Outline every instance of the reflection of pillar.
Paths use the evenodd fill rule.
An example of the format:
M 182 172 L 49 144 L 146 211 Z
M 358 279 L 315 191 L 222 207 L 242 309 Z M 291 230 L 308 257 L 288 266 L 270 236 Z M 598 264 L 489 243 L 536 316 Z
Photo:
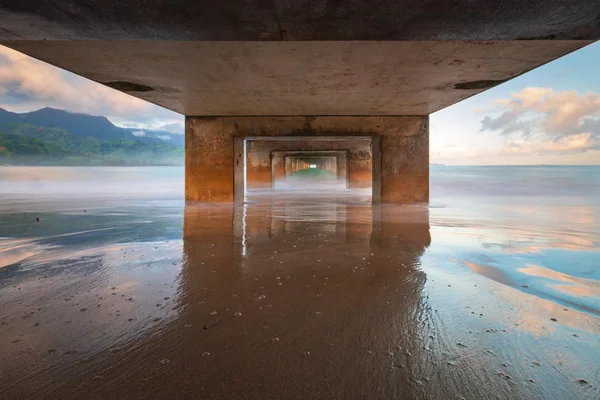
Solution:
M 372 234 L 373 226 L 373 212 L 371 206 L 357 205 L 347 205 L 345 209 L 345 224 L 346 240 L 356 242 L 362 242 L 367 243 Z
M 302 204 L 273 205 L 273 213 L 263 204 L 255 203 L 234 212 L 231 224 L 232 208 L 186 208 L 184 220 L 183 253 L 176 308 L 173 318 L 165 318 L 156 324 L 161 335 L 146 335 L 141 346 L 126 354 L 139 368 L 132 368 L 122 362 L 123 353 L 108 353 L 104 379 L 96 386 L 107 398 L 116 386 L 126 393 L 141 393 L 146 397 L 168 398 L 174 388 L 198 398 L 312 398 L 316 392 L 322 398 L 341 399 L 357 398 L 357 392 L 367 398 L 394 398 L 409 390 L 417 398 L 425 398 L 431 385 L 439 393 L 455 379 L 463 386 L 470 382 L 459 372 L 439 382 L 435 378 L 419 386 L 415 382 L 420 376 L 435 376 L 436 366 L 448 359 L 449 340 L 431 348 L 431 311 L 423 288 L 427 276 L 416 266 L 429 241 L 427 220 L 403 221 L 404 216 L 382 212 L 373 217 L 369 206 L 330 204 L 324 208 L 316 207 L 308 213 Z M 243 238 L 246 251 L 238 252 L 238 235 Z M 168 368 L 157 362 L 165 357 L 169 360 Z M 243 232 L 232 237 L 232 225 Z M 407 219 L 416 213 L 407 212 Z M 390 219 L 400 218 L 390 225 Z M 258 380 L 260 384 L 247 385 Z
M 431 240 L 429 222 L 429 209 L 425 206 L 415 205 L 400 207 L 382 204 L 383 205 L 372 206 L 373 232 L 371 236 L 371 244 L 381 250 L 389 251 L 394 250 L 400 250 L 420 255 L 430 244 Z
M 241 245 L 245 227 L 243 225 L 243 205 L 225 204 L 214 205 L 198 204 L 189 204 L 185 206 L 183 234 L 184 240 L 184 251 L 188 254 L 198 254 L 195 258 L 197 262 L 193 266 L 195 271 L 218 268 L 235 269 L 235 265 L 239 263 L 239 258 L 241 254 Z M 201 264 L 207 266 L 202 269 Z

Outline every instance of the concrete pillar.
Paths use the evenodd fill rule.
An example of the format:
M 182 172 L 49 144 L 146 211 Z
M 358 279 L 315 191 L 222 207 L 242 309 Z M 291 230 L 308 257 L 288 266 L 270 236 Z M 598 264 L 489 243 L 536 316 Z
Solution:
M 384 131 L 381 136 L 381 202 L 388 203 L 416 203 L 429 201 L 429 131 L 428 116 L 400 117 L 400 119 L 394 128 Z
M 285 158 L 284 156 L 284 162 L 285 176 L 286 178 L 291 175 L 292 171 L 292 159 L 290 156 L 286 156 Z
M 285 159 L 283 155 L 272 155 L 271 159 L 272 169 L 273 186 L 274 188 L 275 182 L 279 182 L 285 180 Z
M 271 157 L 270 150 L 267 146 L 262 146 L 260 142 L 250 140 L 246 142 L 246 189 L 250 190 L 257 189 L 272 189 L 272 181 L 273 179 L 272 174 Z
M 186 200 L 209 202 L 232 202 L 234 191 L 234 169 L 233 132 L 225 121 L 219 118 L 208 118 L 186 117 L 185 164 L 185 194 Z
M 423 116 L 393 116 L 370 117 L 186 117 L 186 199 L 213 202 L 231 202 L 234 198 L 234 174 L 236 178 L 236 200 L 244 199 L 240 194 L 239 174 L 243 167 L 243 138 L 269 137 L 280 136 L 312 138 L 319 137 L 350 137 L 349 141 L 359 138 L 370 144 L 371 150 L 350 152 L 347 162 L 351 188 L 366 182 L 372 183 L 374 202 L 406 203 L 427 202 L 429 195 L 429 151 L 428 118 Z
M 372 187 L 372 160 L 370 146 L 370 142 L 363 142 L 360 147 L 350 149 L 348 157 L 348 186 L 352 189 L 362 189 Z
M 347 175 L 347 164 L 346 160 L 347 156 L 346 152 L 341 154 L 336 155 L 336 162 L 337 178 L 340 180 L 345 180 Z

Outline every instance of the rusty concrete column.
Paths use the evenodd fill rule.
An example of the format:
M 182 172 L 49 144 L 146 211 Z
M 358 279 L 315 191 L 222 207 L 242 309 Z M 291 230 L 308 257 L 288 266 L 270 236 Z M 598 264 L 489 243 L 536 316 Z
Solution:
M 286 156 L 285 158 L 284 156 L 284 160 L 285 178 L 286 178 L 292 174 L 292 159 L 290 156 Z
M 283 155 L 279 155 L 271 154 L 272 176 L 272 184 L 274 188 L 276 183 L 285 180 L 285 163 Z
M 372 186 L 372 163 L 371 152 L 369 142 L 363 141 L 358 147 L 354 147 L 348 154 L 348 184 L 349 188 L 354 189 L 368 188 Z
M 345 181 L 346 188 L 348 188 L 347 169 L 347 152 L 346 152 L 339 154 L 336 158 L 336 162 L 337 176 L 338 180 L 343 181 L 341 180 Z
M 383 132 L 381 136 L 381 201 L 389 203 L 416 203 L 429 201 L 429 131 L 428 116 L 409 116 L 401 119 L 395 128 Z
M 272 179 L 271 152 L 267 142 L 263 141 L 257 141 L 249 140 L 246 144 L 246 189 L 250 190 L 255 189 L 272 189 Z
M 225 124 L 223 120 L 218 118 L 186 117 L 185 164 L 185 196 L 186 200 L 209 202 L 232 202 L 234 198 L 234 170 L 233 131 Z
M 216 118 L 202 117 L 186 117 L 186 199 L 213 202 L 232 202 L 236 192 L 236 201 L 242 198 L 239 171 L 243 169 L 243 138 L 264 137 L 298 137 L 308 141 L 317 137 L 335 138 L 341 149 L 349 149 L 347 162 L 350 187 L 373 187 L 373 202 L 408 203 L 427 202 L 429 197 L 429 149 L 428 116 L 382 116 L 376 117 L 223 117 Z M 293 170 L 292 161 L 298 164 L 297 160 L 286 156 L 284 164 L 288 176 Z M 351 141 L 364 143 L 357 147 L 349 146 Z M 348 135 L 348 142 L 338 139 Z M 271 147 L 268 158 L 270 163 Z M 335 150 L 334 146 L 327 150 Z

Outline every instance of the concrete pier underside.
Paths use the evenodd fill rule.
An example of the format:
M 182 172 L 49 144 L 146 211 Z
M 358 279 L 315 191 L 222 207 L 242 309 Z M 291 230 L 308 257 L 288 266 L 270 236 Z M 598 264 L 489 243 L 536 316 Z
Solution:
M 272 188 L 274 173 L 281 178 L 285 178 L 284 156 L 293 154 L 300 155 L 301 153 L 319 155 L 317 154 L 335 153 L 340 151 L 344 153 L 343 165 L 339 165 L 339 173 L 345 172 L 347 164 L 349 179 L 349 188 L 362 188 L 371 187 L 372 175 L 371 145 L 370 140 L 311 140 L 310 136 L 300 140 L 292 140 L 288 141 L 274 140 L 248 141 L 246 147 L 247 160 L 246 165 L 246 189 L 265 189 Z M 340 177 L 346 178 L 344 173 Z
M 318 157 L 324 156 L 326 157 L 331 156 L 336 160 L 335 170 L 336 176 L 339 181 L 346 181 L 346 188 L 349 188 L 348 179 L 348 170 L 347 161 L 349 157 L 349 152 L 346 150 L 324 150 L 322 151 L 276 151 L 271 153 L 271 158 L 273 185 L 284 180 L 293 172 L 292 161 L 295 157 Z M 370 148 L 366 150 L 370 152 Z
M 505 1 L 383 0 L 375 3 L 365 0 L 336 1 L 328 0 L 272 2 L 242 1 L 157 2 L 141 0 L 67 2 L 59 0 L 8 0 L 0 3 L 0 43 L 118 90 L 186 115 L 186 196 L 188 200 L 229 201 L 242 199 L 243 176 L 235 172 L 243 164 L 243 145 L 232 138 L 294 135 L 303 137 L 356 135 L 371 137 L 373 201 L 418 202 L 428 201 L 428 115 L 580 48 L 600 38 L 600 2 L 593 0 L 511 0 Z M 269 176 L 265 168 L 263 181 Z
M 219 202 L 243 199 L 243 182 L 238 175 L 243 174 L 244 162 L 243 146 L 234 144 L 245 139 L 291 137 L 295 142 L 300 136 L 312 142 L 324 139 L 328 142 L 337 137 L 343 147 L 353 139 L 368 140 L 371 148 L 371 177 L 373 189 L 373 201 L 401 203 L 428 202 L 429 193 L 429 178 L 428 118 L 421 116 L 379 117 L 221 117 L 217 118 L 195 117 L 186 117 L 186 200 Z M 234 169 L 238 171 L 237 178 Z

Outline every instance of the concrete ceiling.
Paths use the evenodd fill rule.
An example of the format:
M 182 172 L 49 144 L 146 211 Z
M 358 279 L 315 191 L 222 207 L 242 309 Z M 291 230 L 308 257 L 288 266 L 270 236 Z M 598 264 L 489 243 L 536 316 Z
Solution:
M 32 40 L 79 39 L 210 40 L 254 41 L 259 40 L 461 40 L 600 39 L 600 2 L 596 0 L 329 0 L 283 0 L 275 1 L 253 0 L 46 0 L 3 0 L 0 4 L 0 39 L 28 39 Z
M 317 42 L 149 41 L 32 41 L 19 40 L 0 42 L 24 53 L 185 115 L 199 116 L 280 115 L 425 115 L 441 109 L 590 43 L 584 40 L 454 41 L 321 41 Z
M 600 37 L 600 0 L 293 0 L 272 1 L 256 0 L 84 0 L 3 0 L 0 4 L 0 42 L 22 52 L 154 103 L 187 115 L 423 115 L 436 111 L 581 47 Z

